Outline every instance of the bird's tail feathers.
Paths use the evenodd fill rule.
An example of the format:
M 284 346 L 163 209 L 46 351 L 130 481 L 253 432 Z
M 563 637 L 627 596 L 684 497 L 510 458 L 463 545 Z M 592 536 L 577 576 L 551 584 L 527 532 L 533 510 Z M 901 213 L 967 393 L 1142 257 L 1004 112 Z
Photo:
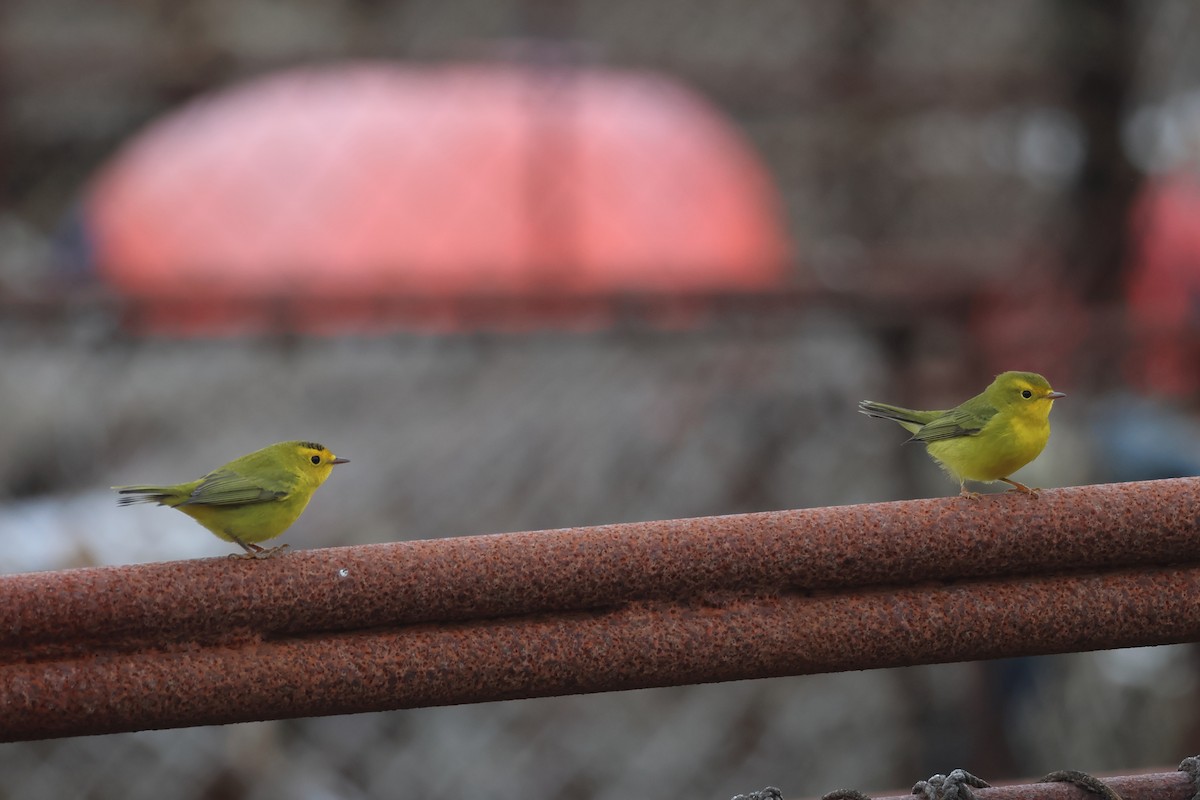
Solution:
M 937 411 L 919 411 L 890 405 L 873 401 L 860 401 L 858 408 L 859 412 L 871 417 L 895 421 L 910 433 L 915 434 L 925 425 L 932 421 L 945 412 Z
M 119 506 L 124 506 L 141 503 L 157 503 L 164 506 L 167 500 L 175 496 L 166 487 L 149 485 L 136 485 L 134 486 L 120 486 L 110 487 L 121 495 L 117 500 Z
M 924 419 L 925 415 L 921 412 L 877 402 L 864 400 L 858 404 L 859 412 L 871 417 L 891 420 L 903 423 L 910 423 L 920 425 L 926 424 L 928 420 Z

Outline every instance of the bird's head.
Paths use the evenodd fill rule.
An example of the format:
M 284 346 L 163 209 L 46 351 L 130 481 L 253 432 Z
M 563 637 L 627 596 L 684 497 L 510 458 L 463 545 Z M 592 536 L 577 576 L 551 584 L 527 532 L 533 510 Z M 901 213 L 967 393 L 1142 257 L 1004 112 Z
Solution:
M 1051 410 L 1054 400 L 1065 396 L 1063 392 L 1054 391 L 1046 379 L 1038 373 L 1010 371 L 999 374 L 985 392 L 989 401 L 995 408 L 1009 408 L 1023 415 L 1046 418 Z
M 336 457 L 329 449 L 318 443 L 309 441 L 297 441 L 283 444 L 287 448 L 289 460 L 293 461 L 295 468 L 305 482 L 315 486 L 322 484 L 329 476 L 334 466 L 340 464 L 348 463 L 348 459 Z

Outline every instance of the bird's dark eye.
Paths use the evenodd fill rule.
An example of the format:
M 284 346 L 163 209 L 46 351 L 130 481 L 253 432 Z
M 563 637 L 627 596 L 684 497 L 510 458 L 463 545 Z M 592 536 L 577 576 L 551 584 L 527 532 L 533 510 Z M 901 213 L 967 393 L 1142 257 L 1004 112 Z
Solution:
M 321 457 L 318 455 L 313 455 L 310 459 L 312 464 L 317 465 L 321 464 Z
M 1021 397 L 1028 399 L 1032 397 L 1032 392 L 1027 389 L 1021 392 Z M 315 461 L 314 459 L 314 463 L 316 463 Z

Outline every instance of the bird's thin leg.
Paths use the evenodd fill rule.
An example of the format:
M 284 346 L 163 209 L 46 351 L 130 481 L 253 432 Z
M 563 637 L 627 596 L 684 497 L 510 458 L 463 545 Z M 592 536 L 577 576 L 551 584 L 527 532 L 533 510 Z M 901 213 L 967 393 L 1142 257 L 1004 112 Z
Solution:
M 960 497 L 962 497 L 971 500 L 977 500 L 981 497 L 980 493 L 968 490 L 965 487 L 965 481 L 960 481 Z
M 271 548 L 263 548 L 256 544 L 244 542 L 238 537 L 232 534 L 226 532 L 232 541 L 237 544 L 245 550 L 245 554 L 230 554 L 229 558 L 246 559 L 262 559 L 269 558 L 288 547 L 287 543 Z
M 226 531 L 225 532 L 229 539 L 241 547 L 245 552 L 242 554 L 231 553 L 228 557 L 232 559 L 248 559 L 257 558 L 262 549 L 261 547 L 243 541 L 238 537 Z
M 1038 497 L 1041 490 L 1038 488 L 1031 488 L 1019 482 L 1006 478 L 999 478 L 1002 481 L 1009 484 L 1014 488 L 1007 490 L 1011 492 L 1014 491 L 1027 494 L 1034 498 Z

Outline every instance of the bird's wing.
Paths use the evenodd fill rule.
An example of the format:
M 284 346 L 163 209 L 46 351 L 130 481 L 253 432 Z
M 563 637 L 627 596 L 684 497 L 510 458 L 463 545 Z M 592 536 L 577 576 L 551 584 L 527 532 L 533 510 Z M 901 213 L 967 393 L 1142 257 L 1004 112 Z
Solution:
M 231 470 L 223 469 L 212 472 L 203 478 L 201 482 L 180 505 L 236 505 L 275 501 L 282 499 L 289 494 L 288 490 L 275 482 L 251 479 Z
M 996 413 L 996 408 L 989 407 L 965 409 L 961 407 L 948 411 L 942 416 L 923 426 L 914 433 L 909 441 L 931 442 L 979 434 L 988 422 Z

